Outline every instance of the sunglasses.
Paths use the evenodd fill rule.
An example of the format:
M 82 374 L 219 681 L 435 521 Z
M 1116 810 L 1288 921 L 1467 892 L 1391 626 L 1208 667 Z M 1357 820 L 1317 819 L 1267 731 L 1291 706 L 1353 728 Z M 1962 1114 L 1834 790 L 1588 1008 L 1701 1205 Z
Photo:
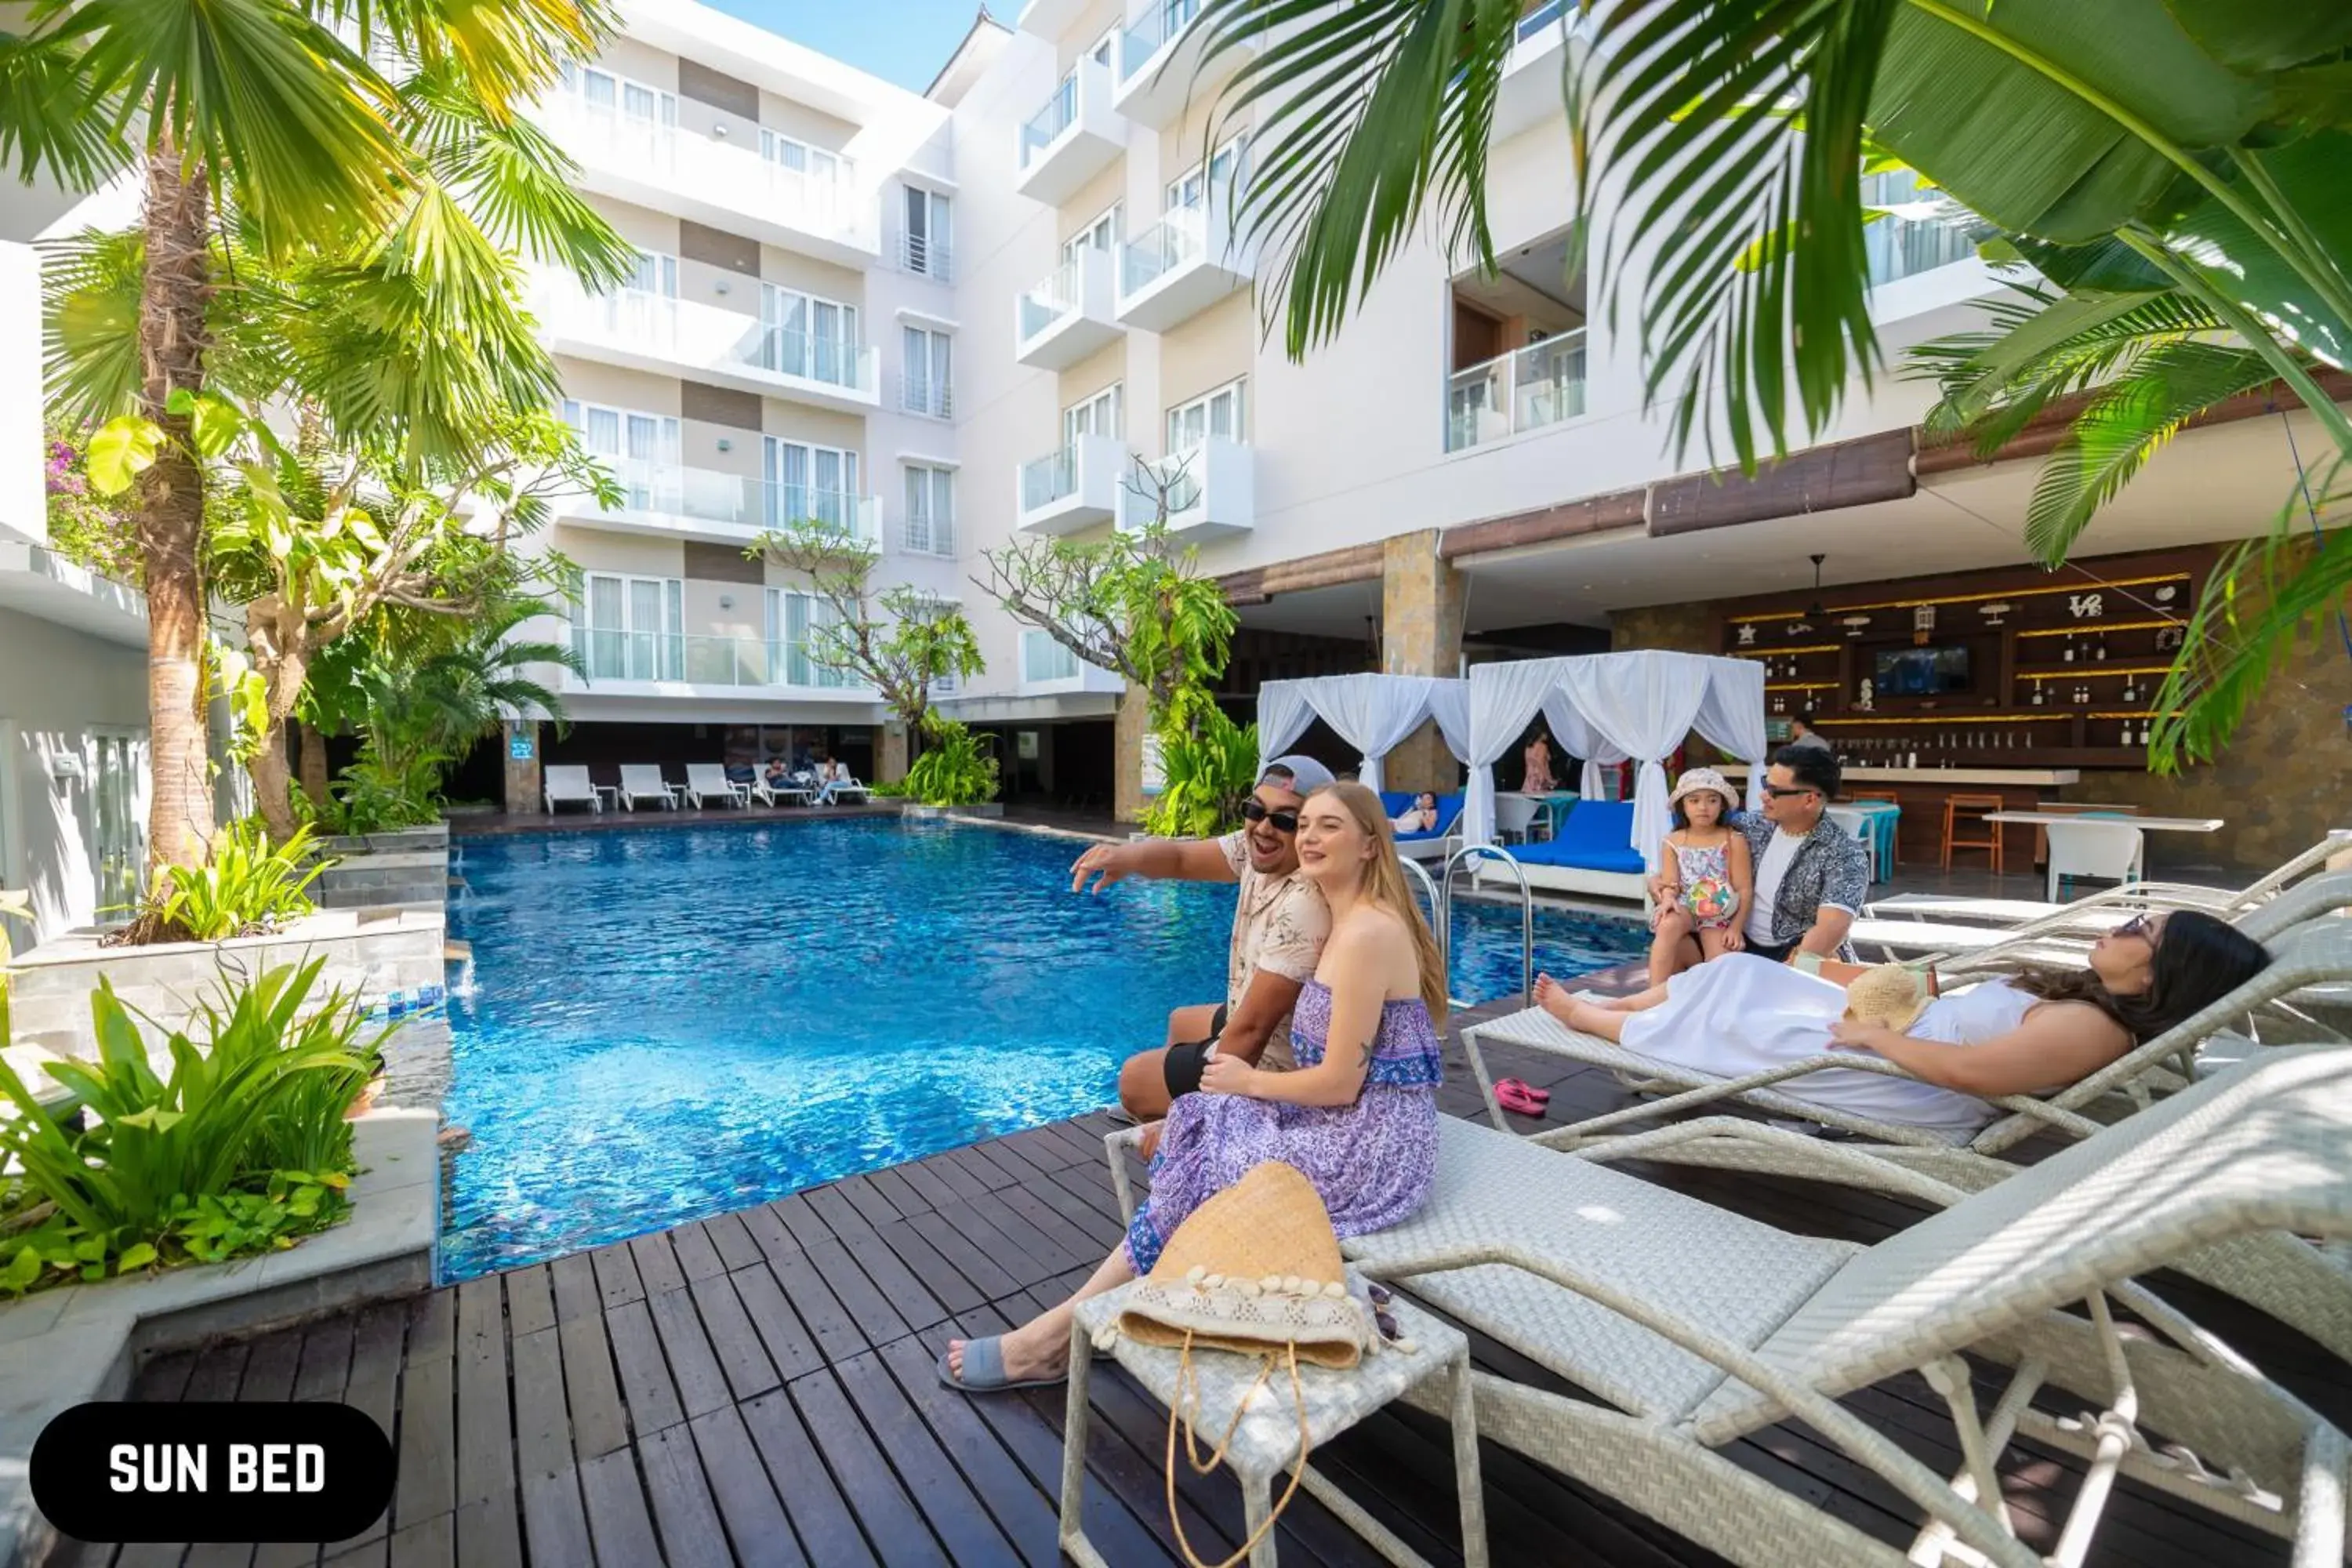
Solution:
M 1249 823 L 1266 822 L 1277 832 L 1286 835 L 1294 835 L 1298 828 L 1298 814 L 1292 810 L 1272 810 L 1257 800 L 1253 798 L 1244 802 L 1242 810 L 1243 818 Z
M 1763 785 L 1763 793 L 1769 796 L 1781 798 L 1820 793 L 1810 786 L 1776 786 L 1769 784 Z
M 2143 913 L 2134 917 L 2114 929 L 2111 934 L 2118 938 L 2155 941 L 2160 928 L 2153 916 Z

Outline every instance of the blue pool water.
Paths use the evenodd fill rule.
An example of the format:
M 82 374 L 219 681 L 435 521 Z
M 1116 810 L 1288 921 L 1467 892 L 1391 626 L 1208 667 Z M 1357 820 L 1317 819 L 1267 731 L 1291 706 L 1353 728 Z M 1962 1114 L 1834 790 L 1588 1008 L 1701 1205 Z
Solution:
M 446 1114 L 473 1135 L 457 1157 L 441 1270 L 451 1280 L 525 1264 L 767 1200 L 803 1187 L 1099 1107 L 1111 1100 L 1120 1060 L 1161 1040 L 1171 1007 L 1221 998 L 1234 894 L 1228 886 L 1126 882 L 1096 898 L 1068 893 L 1071 841 L 982 827 L 869 821 L 537 836 L 466 843 L 461 865 L 471 893 L 450 910 L 453 931 L 473 943 L 476 984 L 451 1005 L 456 1071 Z M 1518 986 L 1518 911 L 1466 906 L 1458 913 L 1454 994 L 1476 1002 Z M 1641 945 L 1631 924 L 1550 913 L 1538 916 L 1538 963 L 1562 976 L 1617 963 Z

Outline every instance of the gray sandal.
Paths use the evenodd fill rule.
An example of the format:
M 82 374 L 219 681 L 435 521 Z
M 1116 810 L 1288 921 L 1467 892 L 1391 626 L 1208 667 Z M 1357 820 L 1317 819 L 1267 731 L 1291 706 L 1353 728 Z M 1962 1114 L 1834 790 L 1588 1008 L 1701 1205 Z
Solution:
M 960 1380 L 950 1369 L 948 1352 L 942 1351 L 936 1366 L 940 1381 L 950 1387 L 970 1394 L 1059 1386 L 1067 1381 L 1067 1372 L 1049 1377 L 1025 1380 L 1009 1380 L 1005 1372 L 1002 1351 L 1002 1335 L 967 1341 L 964 1349 L 963 1375 Z

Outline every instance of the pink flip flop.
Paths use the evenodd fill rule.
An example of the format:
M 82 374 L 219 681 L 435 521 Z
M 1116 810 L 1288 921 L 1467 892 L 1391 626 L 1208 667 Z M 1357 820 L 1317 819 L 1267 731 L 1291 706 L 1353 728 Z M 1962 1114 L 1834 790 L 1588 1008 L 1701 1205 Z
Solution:
M 1506 1110 L 1527 1116 L 1539 1118 L 1545 1114 L 1549 1099 L 1549 1092 L 1537 1089 L 1517 1079 L 1507 1079 L 1495 1085 L 1495 1097 L 1497 1104 Z

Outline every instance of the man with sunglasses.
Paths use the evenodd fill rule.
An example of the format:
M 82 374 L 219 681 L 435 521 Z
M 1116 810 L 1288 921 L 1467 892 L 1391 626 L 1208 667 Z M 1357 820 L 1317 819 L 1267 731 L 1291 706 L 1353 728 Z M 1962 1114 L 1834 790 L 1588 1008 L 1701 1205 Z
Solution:
M 1846 934 L 1867 897 L 1871 864 L 1864 846 L 1832 824 L 1823 826 L 1825 806 L 1840 787 L 1841 771 L 1833 753 L 1820 745 L 1790 744 L 1773 754 L 1766 775 L 1763 809 L 1744 823 L 1755 871 L 1750 911 L 1744 933 L 1747 952 L 1783 963 L 1799 954 L 1853 962 Z
M 1291 1068 L 1290 1017 L 1298 994 L 1316 969 L 1329 929 L 1329 917 L 1320 891 L 1297 873 L 1297 816 L 1307 795 L 1333 779 L 1329 770 L 1310 757 L 1292 753 L 1270 762 L 1244 809 L 1244 828 L 1215 840 L 1150 839 L 1090 847 L 1073 866 L 1073 890 L 1100 889 L 1129 876 L 1240 884 L 1230 946 L 1225 1002 L 1182 1006 L 1171 1013 L 1165 1047 L 1132 1057 L 1122 1068 L 1119 1089 L 1122 1107 L 1140 1121 L 1164 1116 L 1176 1096 L 1196 1090 L 1211 1054 L 1231 1055 L 1272 1070 Z

